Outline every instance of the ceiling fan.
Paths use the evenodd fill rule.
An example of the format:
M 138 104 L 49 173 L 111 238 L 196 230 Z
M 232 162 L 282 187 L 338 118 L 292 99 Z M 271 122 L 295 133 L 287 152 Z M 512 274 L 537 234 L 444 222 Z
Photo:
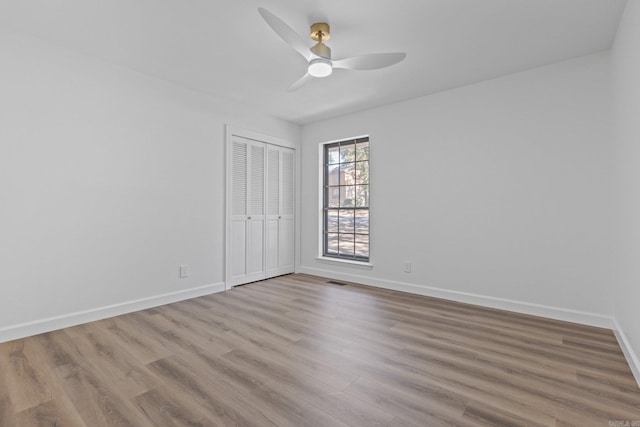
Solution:
M 311 49 L 292 28 L 279 18 L 264 8 L 258 8 L 259 13 L 270 27 L 288 44 L 308 61 L 307 73 L 289 87 L 289 91 L 295 91 L 315 77 L 319 78 L 329 76 L 335 68 L 355 70 L 372 70 L 384 68 L 400 62 L 407 56 L 405 52 L 368 54 L 332 61 L 331 50 L 324 42 L 330 38 L 330 27 L 327 23 L 321 22 L 312 24 L 310 30 L 310 36 L 316 43 Z

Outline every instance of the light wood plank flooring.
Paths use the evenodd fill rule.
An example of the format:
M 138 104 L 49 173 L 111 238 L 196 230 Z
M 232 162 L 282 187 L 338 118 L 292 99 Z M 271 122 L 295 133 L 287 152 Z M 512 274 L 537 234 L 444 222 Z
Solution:
M 243 286 L 221 293 L 10 342 L 0 344 L 0 426 L 295 426 L 377 426 L 381 427 L 480 426 L 640 426 L 640 393 L 612 331 L 401 293 L 353 285 L 339 286 L 313 276 L 291 275 Z

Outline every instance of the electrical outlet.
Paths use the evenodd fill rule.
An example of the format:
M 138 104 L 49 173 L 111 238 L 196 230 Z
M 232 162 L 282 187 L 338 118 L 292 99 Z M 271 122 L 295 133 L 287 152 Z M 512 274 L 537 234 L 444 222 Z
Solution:
M 190 273 L 189 269 L 189 265 L 180 265 L 179 268 L 179 277 L 182 278 L 188 278 Z
M 406 273 L 411 273 L 411 262 L 409 261 L 404 261 L 403 264 L 403 271 Z

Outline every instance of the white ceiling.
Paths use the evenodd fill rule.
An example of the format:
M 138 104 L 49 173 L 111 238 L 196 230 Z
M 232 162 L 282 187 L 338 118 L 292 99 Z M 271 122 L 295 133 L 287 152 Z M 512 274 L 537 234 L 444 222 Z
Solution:
M 0 24 L 50 42 L 196 90 L 251 105 L 275 116 L 301 124 L 457 87 L 531 68 L 607 49 L 611 46 L 626 0 L 244 0 L 0 0 Z M 270 29 L 257 12 L 259 5 L 266 8 L 281 18 L 306 39 L 310 23 L 327 20 L 331 26 L 331 39 L 326 43 L 332 48 L 334 59 L 368 53 L 402 51 L 408 54 L 406 61 L 387 69 L 372 71 L 337 70 L 328 78 L 315 80 L 296 92 L 288 93 L 286 88 L 305 72 L 306 61 L 288 46 Z

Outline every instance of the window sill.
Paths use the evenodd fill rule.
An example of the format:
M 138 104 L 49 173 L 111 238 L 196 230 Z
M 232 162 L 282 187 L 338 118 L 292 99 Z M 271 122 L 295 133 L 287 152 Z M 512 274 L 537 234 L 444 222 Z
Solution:
M 318 256 L 320 257 L 316 257 L 316 260 L 324 263 L 343 266 L 348 267 L 352 267 L 362 269 L 370 270 L 374 267 L 370 262 L 354 261 L 336 258 L 326 257 Z

